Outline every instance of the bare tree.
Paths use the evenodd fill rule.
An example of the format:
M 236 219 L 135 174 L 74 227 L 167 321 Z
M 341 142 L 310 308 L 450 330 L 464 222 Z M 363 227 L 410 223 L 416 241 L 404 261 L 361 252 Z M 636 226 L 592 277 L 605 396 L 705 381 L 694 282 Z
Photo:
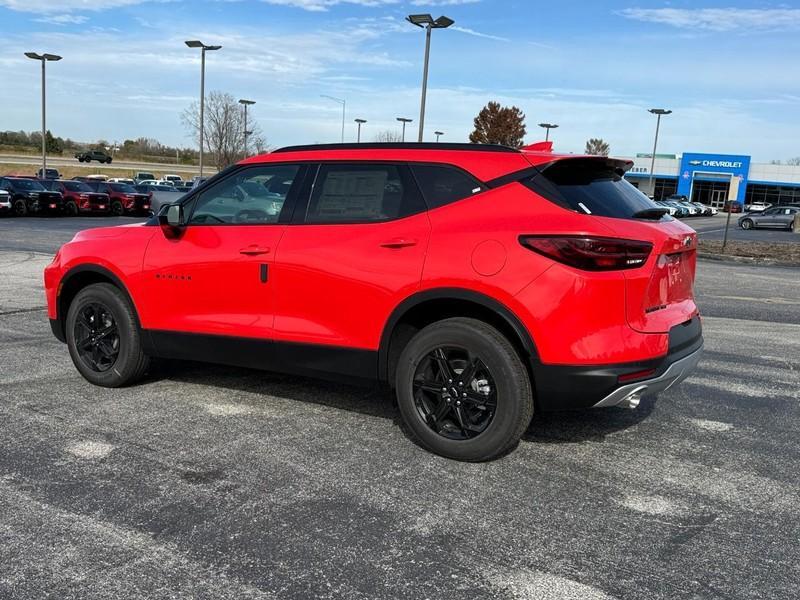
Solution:
M 402 136 L 400 132 L 391 129 L 387 129 L 379 132 L 375 135 L 374 140 L 375 142 L 384 143 L 398 143 L 402 141 Z
M 610 152 L 610 145 L 601 138 L 590 138 L 586 143 L 585 150 L 585 154 L 589 155 L 608 156 Z
M 792 157 L 794 158 L 787 159 L 785 164 L 793 166 L 800 166 L 800 157 Z
M 474 120 L 474 131 L 470 134 L 469 138 L 472 143 L 483 144 L 500 144 L 518 148 L 522 146 L 524 137 L 526 133 L 525 115 L 518 107 L 502 107 L 498 102 L 489 102 L 479 113 Z
M 241 106 L 232 94 L 213 90 L 206 98 L 204 120 L 204 152 L 210 154 L 216 167 L 221 170 L 241 159 L 244 154 L 244 114 Z M 199 102 L 194 102 L 183 112 L 181 118 L 184 125 L 199 145 Z M 266 149 L 266 142 L 257 121 L 249 116 L 248 121 L 248 149 L 259 151 Z

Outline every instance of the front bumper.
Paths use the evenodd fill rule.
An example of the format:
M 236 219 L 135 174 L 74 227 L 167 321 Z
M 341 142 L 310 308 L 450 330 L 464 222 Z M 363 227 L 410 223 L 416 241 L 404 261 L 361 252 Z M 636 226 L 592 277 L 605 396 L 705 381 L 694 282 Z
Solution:
M 548 411 L 566 410 L 625 405 L 628 398 L 634 394 L 648 396 L 664 391 L 686 378 L 696 367 L 701 357 L 703 345 L 702 329 L 699 315 L 690 320 L 672 328 L 669 333 L 669 348 L 667 354 L 654 359 L 614 365 L 582 366 L 547 365 L 535 362 L 531 365 L 539 410 Z M 642 374 L 642 378 L 636 378 L 636 374 Z

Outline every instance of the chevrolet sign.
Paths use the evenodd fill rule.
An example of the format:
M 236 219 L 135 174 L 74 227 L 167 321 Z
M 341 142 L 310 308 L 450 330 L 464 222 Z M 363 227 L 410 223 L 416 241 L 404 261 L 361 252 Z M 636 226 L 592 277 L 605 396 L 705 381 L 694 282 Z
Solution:
M 706 160 L 692 160 L 688 161 L 690 165 L 695 166 L 738 169 L 742 168 L 743 163 L 739 161 Z

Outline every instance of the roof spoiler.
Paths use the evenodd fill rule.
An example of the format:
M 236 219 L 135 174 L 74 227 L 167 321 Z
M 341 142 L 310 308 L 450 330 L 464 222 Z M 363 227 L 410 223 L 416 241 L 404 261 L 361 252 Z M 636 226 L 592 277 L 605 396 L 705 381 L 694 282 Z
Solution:
M 553 149 L 553 141 L 544 141 L 542 142 L 536 142 L 521 148 L 522 151 L 541 152 L 552 153 Z

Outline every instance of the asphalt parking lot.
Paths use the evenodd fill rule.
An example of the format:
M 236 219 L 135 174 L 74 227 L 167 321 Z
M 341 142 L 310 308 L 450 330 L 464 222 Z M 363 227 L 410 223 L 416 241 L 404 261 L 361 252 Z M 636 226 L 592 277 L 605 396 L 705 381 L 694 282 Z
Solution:
M 800 598 L 800 448 L 800 269 L 700 263 L 697 288 L 706 334 L 706 354 L 698 372 L 677 388 L 633 411 L 621 409 L 536 416 L 523 441 L 509 456 L 487 464 L 462 464 L 430 455 L 407 440 L 389 393 L 239 369 L 180 363 L 161 364 L 143 384 L 118 391 L 91 387 L 74 370 L 65 347 L 52 338 L 43 307 L 41 271 L 54 249 L 82 226 L 114 223 L 113 219 L 22 219 L 0 221 L 0 598 L 508 598 L 606 599 L 611 598 Z
M 736 214 L 731 214 L 728 236 L 729 241 L 753 241 L 783 243 L 800 243 L 800 235 L 786 230 L 768 229 L 763 228 L 747 230 L 740 229 L 737 224 L 738 218 L 742 215 Z M 710 240 L 722 240 L 726 226 L 727 214 L 721 213 L 713 217 L 699 217 L 684 219 L 686 223 L 697 231 L 701 239 Z

